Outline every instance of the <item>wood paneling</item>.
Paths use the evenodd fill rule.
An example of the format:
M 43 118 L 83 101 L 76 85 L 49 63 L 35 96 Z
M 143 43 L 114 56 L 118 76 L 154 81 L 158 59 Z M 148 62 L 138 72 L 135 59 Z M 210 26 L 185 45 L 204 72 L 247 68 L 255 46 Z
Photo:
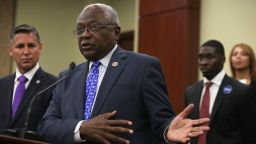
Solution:
M 8 48 L 8 44 L 9 36 L 10 32 L 13 27 L 14 23 L 14 18 L 15 4 L 15 0 L 0 0 L 0 67 L 1 65 L 0 72 L 0 77 L 7 75 L 11 73 L 12 61 L 10 57 L 9 58 Z
M 151 0 L 140 0 L 140 10 L 139 33 L 139 52 L 146 53 L 155 56 L 160 59 L 165 75 L 171 102 L 176 112 L 181 111 L 184 107 L 184 93 L 187 86 L 197 81 L 198 70 L 197 65 L 197 55 L 199 44 L 199 11 L 200 5 L 199 0 L 159 0 L 155 1 Z

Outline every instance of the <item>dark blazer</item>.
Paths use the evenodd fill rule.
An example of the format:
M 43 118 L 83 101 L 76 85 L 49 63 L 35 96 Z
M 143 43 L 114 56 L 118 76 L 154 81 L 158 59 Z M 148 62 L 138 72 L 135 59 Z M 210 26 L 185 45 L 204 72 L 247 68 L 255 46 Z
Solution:
M 209 123 L 210 129 L 207 135 L 207 144 L 241 144 L 241 128 L 240 124 L 241 124 L 240 118 L 241 102 L 248 90 L 248 87 L 236 80 L 225 75 L 224 79 L 221 83 L 211 114 L 210 119 L 210 125 Z M 191 103 L 195 103 L 195 108 L 193 112 L 189 116 L 189 118 L 195 119 L 199 118 L 199 107 L 200 99 L 203 87 L 203 81 L 201 81 L 187 88 L 185 96 L 185 104 L 187 105 Z M 191 144 L 197 144 L 197 138 L 191 140 Z M 224 89 L 232 87 L 232 91 L 230 93 L 224 90 Z
M 242 126 L 243 144 L 254 144 L 256 143 L 255 132 L 254 132 L 256 129 L 256 82 L 255 80 L 251 82 L 250 89 L 243 102 L 243 104 L 241 114 Z
M 57 77 L 45 72 L 40 68 L 38 70 L 33 77 L 30 83 L 25 92 L 24 96 L 18 109 L 16 113 L 16 115 L 14 119 L 11 118 L 12 104 L 13 90 L 14 84 L 15 74 L 10 75 L 0 79 L 0 129 L 20 129 L 24 127 L 24 124 L 27 111 L 29 103 L 32 98 L 36 93 L 45 88 L 57 80 Z M 49 104 L 50 100 L 52 96 L 52 88 L 45 93 L 37 98 L 34 103 L 32 107 L 32 111 L 30 121 L 28 126 L 28 130 L 36 131 L 37 125 L 40 120 L 45 112 Z
M 122 137 L 128 139 L 133 144 L 141 144 L 160 143 L 164 143 L 164 132 L 173 118 L 174 114 L 168 101 L 166 85 L 159 61 L 155 58 L 147 55 L 126 51 L 118 47 L 114 53 L 110 61 L 100 87 L 98 93 L 94 108 L 92 112 L 92 117 L 108 112 L 111 112 L 117 109 L 117 114 L 113 119 L 125 119 L 130 120 L 134 123 L 131 128 L 135 131 L 133 135 L 123 134 Z M 70 73 L 70 77 L 57 86 L 54 91 L 54 95 L 49 107 L 40 124 L 38 130 L 43 137 L 50 142 L 57 143 L 72 143 L 73 141 L 74 130 L 78 122 L 83 119 L 84 105 L 85 98 L 84 94 L 85 88 L 85 83 L 88 70 L 88 62 L 79 65 L 72 71 Z M 69 72 L 65 72 L 60 74 L 63 76 L 67 75 Z M 117 66 L 112 65 L 113 62 L 118 62 Z M 88 144 L 92 144 L 92 142 L 87 141 Z M 158 143 L 153 141 L 157 139 Z

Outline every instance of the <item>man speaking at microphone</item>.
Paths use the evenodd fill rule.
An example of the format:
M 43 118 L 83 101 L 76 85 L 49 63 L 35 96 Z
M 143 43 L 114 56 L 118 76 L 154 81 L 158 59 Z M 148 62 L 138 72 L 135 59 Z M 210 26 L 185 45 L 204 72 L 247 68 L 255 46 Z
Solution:
M 208 130 L 208 126 L 201 126 L 209 121 L 208 119 L 189 120 L 185 118 L 193 109 L 192 105 L 188 106 L 185 110 L 175 117 L 168 100 L 166 86 L 159 60 L 151 56 L 132 52 L 126 51 L 116 44 L 120 35 L 120 28 L 119 19 L 116 11 L 111 7 L 107 5 L 98 3 L 86 6 L 78 17 L 76 30 L 74 32 L 78 39 L 79 47 L 82 54 L 88 61 L 77 66 L 73 71 L 60 73 L 60 77 L 70 75 L 69 77 L 57 85 L 54 91 L 53 98 L 43 118 L 38 127 L 38 131 L 48 142 L 62 144 L 67 144 L 84 142 L 88 144 L 100 143 L 101 144 L 158 144 L 166 143 L 167 141 L 188 142 L 190 138 L 197 136 Z
M 31 100 L 36 93 L 44 89 L 48 86 L 56 81 L 58 78 L 46 72 L 40 67 L 38 63 L 40 54 L 42 49 L 42 45 L 38 31 L 32 26 L 26 24 L 22 24 L 14 28 L 10 35 L 9 48 L 9 54 L 15 62 L 17 67 L 15 73 L 0 79 L 0 130 L 9 129 L 23 129 L 27 113 L 27 109 L 29 108 L 29 104 Z M 39 121 L 42 117 L 47 107 L 52 96 L 53 87 L 43 94 L 38 97 L 34 102 L 32 106 L 32 110 L 27 129 L 31 131 L 35 131 Z

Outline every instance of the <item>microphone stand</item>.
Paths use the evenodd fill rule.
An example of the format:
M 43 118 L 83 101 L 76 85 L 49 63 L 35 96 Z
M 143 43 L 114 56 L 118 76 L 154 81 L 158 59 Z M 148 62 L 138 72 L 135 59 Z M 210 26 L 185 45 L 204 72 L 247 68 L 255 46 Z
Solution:
M 28 131 L 28 126 L 30 119 L 32 111 L 32 106 L 34 102 L 40 95 L 44 93 L 48 90 L 56 85 L 70 76 L 70 72 L 75 68 L 76 64 L 73 62 L 71 62 L 69 68 L 69 74 L 63 77 L 57 81 L 53 83 L 44 89 L 35 94 L 33 98 L 31 100 L 29 104 L 28 109 L 26 115 L 25 121 L 23 129 L 21 129 L 20 136 L 20 138 L 26 138 L 26 134 L 28 134 L 28 132 L 32 134 L 33 135 L 35 136 L 33 137 L 38 137 L 35 139 L 38 139 L 42 140 L 42 138 L 36 135 L 36 133 L 32 131 Z
M 21 131 L 21 136 L 19 137 L 24 138 L 25 138 L 25 134 L 26 134 L 28 130 L 28 126 L 30 119 L 32 111 L 32 105 L 38 96 L 42 94 L 54 86 L 68 77 L 70 76 L 68 75 L 66 75 L 66 76 L 59 80 L 53 83 L 46 88 L 41 91 L 40 91 L 37 93 L 36 94 L 31 100 L 29 104 L 26 116 L 24 127 Z

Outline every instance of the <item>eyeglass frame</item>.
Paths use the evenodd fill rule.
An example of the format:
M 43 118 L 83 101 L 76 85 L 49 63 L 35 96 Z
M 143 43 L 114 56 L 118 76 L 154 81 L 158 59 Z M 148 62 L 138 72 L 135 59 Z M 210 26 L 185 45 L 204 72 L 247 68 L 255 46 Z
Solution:
M 120 27 L 115 24 L 96 24 L 98 25 L 93 26 L 95 25 L 91 26 L 87 26 L 83 28 L 78 28 L 74 30 L 73 29 L 73 34 L 77 36 L 78 37 L 82 36 L 85 32 L 87 32 L 93 34 L 94 34 L 100 31 L 100 29 L 116 28 L 118 28 Z

